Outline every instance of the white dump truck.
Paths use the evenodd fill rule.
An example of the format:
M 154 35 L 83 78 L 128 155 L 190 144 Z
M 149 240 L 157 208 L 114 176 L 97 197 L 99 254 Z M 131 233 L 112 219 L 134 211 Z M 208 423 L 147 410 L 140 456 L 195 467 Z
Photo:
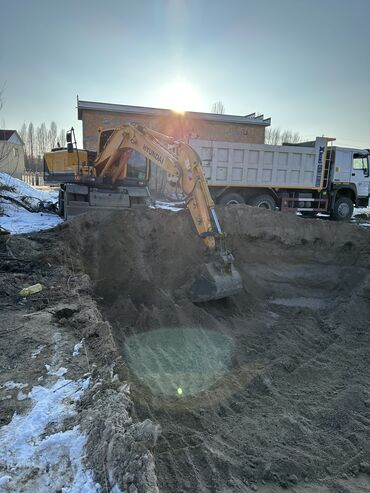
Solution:
M 296 144 L 273 145 L 261 144 L 248 144 L 192 139 L 189 143 L 200 155 L 210 191 L 215 202 L 221 204 L 245 203 L 269 209 L 279 208 L 283 211 L 300 212 L 304 215 L 313 216 L 320 212 L 330 214 L 334 219 L 343 220 L 348 219 L 352 216 L 354 207 L 368 207 L 370 180 L 369 174 L 370 150 L 339 147 L 332 144 L 335 139 L 317 137 L 315 141 Z

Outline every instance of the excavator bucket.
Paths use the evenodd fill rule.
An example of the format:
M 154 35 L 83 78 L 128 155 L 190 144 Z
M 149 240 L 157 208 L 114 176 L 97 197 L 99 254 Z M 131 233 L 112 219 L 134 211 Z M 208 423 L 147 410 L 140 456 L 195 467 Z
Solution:
M 225 265 L 218 261 L 210 263 L 206 263 L 197 277 L 190 290 L 190 295 L 193 302 L 202 302 L 224 298 L 234 295 L 242 290 L 242 281 L 240 275 L 231 262 Z

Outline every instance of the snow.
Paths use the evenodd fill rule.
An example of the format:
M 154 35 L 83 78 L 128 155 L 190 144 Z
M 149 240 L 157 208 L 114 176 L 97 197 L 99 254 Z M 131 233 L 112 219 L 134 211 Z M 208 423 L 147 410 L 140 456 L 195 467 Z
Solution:
M 184 209 L 184 203 L 182 202 L 168 202 L 155 200 L 155 205 L 151 207 L 153 208 L 157 208 L 166 210 L 170 210 L 174 212 L 178 212 Z
M 75 381 L 60 378 L 51 386 L 35 386 L 27 396 L 33 401 L 33 406 L 29 412 L 22 416 L 14 415 L 11 422 L 0 429 L 0 491 L 5 492 L 17 491 L 46 493 L 61 491 L 65 493 L 93 493 L 101 491 L 100 485 L 94 482 L 92 473 L 84 467 L 83 461 L 86 438 L 81 432 L 78 426 L 63 431 L 63 423 L 76 415 L 75 405 L 90 383 L 90 378 L 80 379 Z M 55 374 L 63 373 L 57 370 Z
M 4 388 L 9 390 L 16 389 L 20 389 L 24 388 L 28 386 L 28 384 L 19 383 L 11 381 L 7 382 L 4 383 L 4 384 L 0 386 L 0 388 Z
M 0 172 L 0 183 L 6 185 L 15 189 L 15 192 L 6 191 L 2 191 L 2 195 L 12 197 L 14 198 L 27 197 L 27 202 L 32 206 L 37 206 L 40 201 L 49 202 L 55 202 L 58 198 L 58 192 L 53 191 L 51 192 L 40 191 L 28 184 L 19 179 L 15 178 L 8 174 Z
M 51 365 L 46 364 L 45 366 L 48 374 L 60 377 L 64 375 L 68 370 L 66 368 L 62 367 L 61 367 L 58 369 L 57 370 L 53 369 Z
M 4 228 L 13 234 L 28 233 L 35 231 L 39 231 L 52 228 L 62 222 L 62 220 L 58 215 L 44 212 L 37 212 L 33 213 L 26 210 L 13 204 L 3 204 L 0 197 L 0 204 L 5 215 L 0 217 L 0 226 Z
M 47 345 L 39 345 L 41 346 L 37 346 L 39 347 L 31 353 L 31 358 L 34 359 L 37 357 L 46 346 Z
M 82 349 L 84 342 L 84 337 L 80 342 L 75 345 L 74 348 L 72 356 L 78 356 L 80 354 L 80 350 Z
M 0 487 L 5 485 L 6 484 L 12 479 L 11 476 L 7 475 L 3 475 L 5 476 L 0 477 Z
M 57 214 L 42 212 L 30 212 L 21 206 L 6 200 L 7 197 L 14 198 L 31 207 L 37 208 L 40 202 L 49 203 L 57 202 L 58 192 L 52 191 L 47 192 L 38 190 L 22 181 L 11 176 L 5 173 L 0 173 L 0 184 L 6 185 L 14 188 L 14 191 L 1 190 L 0 195 L 0 206 L 4 215 L 0 216 L 0 226 L 14 234 L 21 233 L 26 233 L 48 229 L 54 227 L 63 220 Z
M 352 217 L 351 222 L 358 225 L 358 226 L 366 228 L 370 227 L 370 223 L 366 221 L 370 220 L 370 207 L 366 207 L 368 208 L 356 208 L 354 209 L 354 213 Z M 359 215 L 363 216 L 361 217 L 355 217 Z

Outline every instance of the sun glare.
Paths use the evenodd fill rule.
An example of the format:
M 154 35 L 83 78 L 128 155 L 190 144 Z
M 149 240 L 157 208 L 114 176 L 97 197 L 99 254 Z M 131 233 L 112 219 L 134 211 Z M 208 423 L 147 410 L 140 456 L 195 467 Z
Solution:
M 184 113 L 186 111 L 201 111 L 201 100 L 199 95 L 195 89 L 189 84 L 185 82 L 178 81 L 166 86 L 160 98 L 161 102 L 161 107 L 167 108 L 180 113 Z

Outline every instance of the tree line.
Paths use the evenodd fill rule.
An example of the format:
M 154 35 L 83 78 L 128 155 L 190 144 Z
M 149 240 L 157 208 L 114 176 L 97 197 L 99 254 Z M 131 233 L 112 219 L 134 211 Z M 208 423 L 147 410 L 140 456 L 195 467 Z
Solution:
M 293 132 L 289 130 L 283 130 L 279 128 L 272 128 L 270 127 L 266 129 L 265 140 L 266 144 L 276 145 L 280 145 L 286 143 L 290 143 L 294 144 L 302 142 L 302 138 L 299 132 Z
M 62 128 L 58 133 L 58 128 L 56 122 L 52 121 L 49 128 L 48 128 L 44 122 L 36 127 L 33 122 L 27 123 L 29 124 L 24 123 L 18 132 L 25 145 L 25 166 L 28 171 L 42 171 L 43 167 L 43 157 L 45 153 L 58 146 L 64 147 L 66 143 L 65 137 L 66 131 Z

